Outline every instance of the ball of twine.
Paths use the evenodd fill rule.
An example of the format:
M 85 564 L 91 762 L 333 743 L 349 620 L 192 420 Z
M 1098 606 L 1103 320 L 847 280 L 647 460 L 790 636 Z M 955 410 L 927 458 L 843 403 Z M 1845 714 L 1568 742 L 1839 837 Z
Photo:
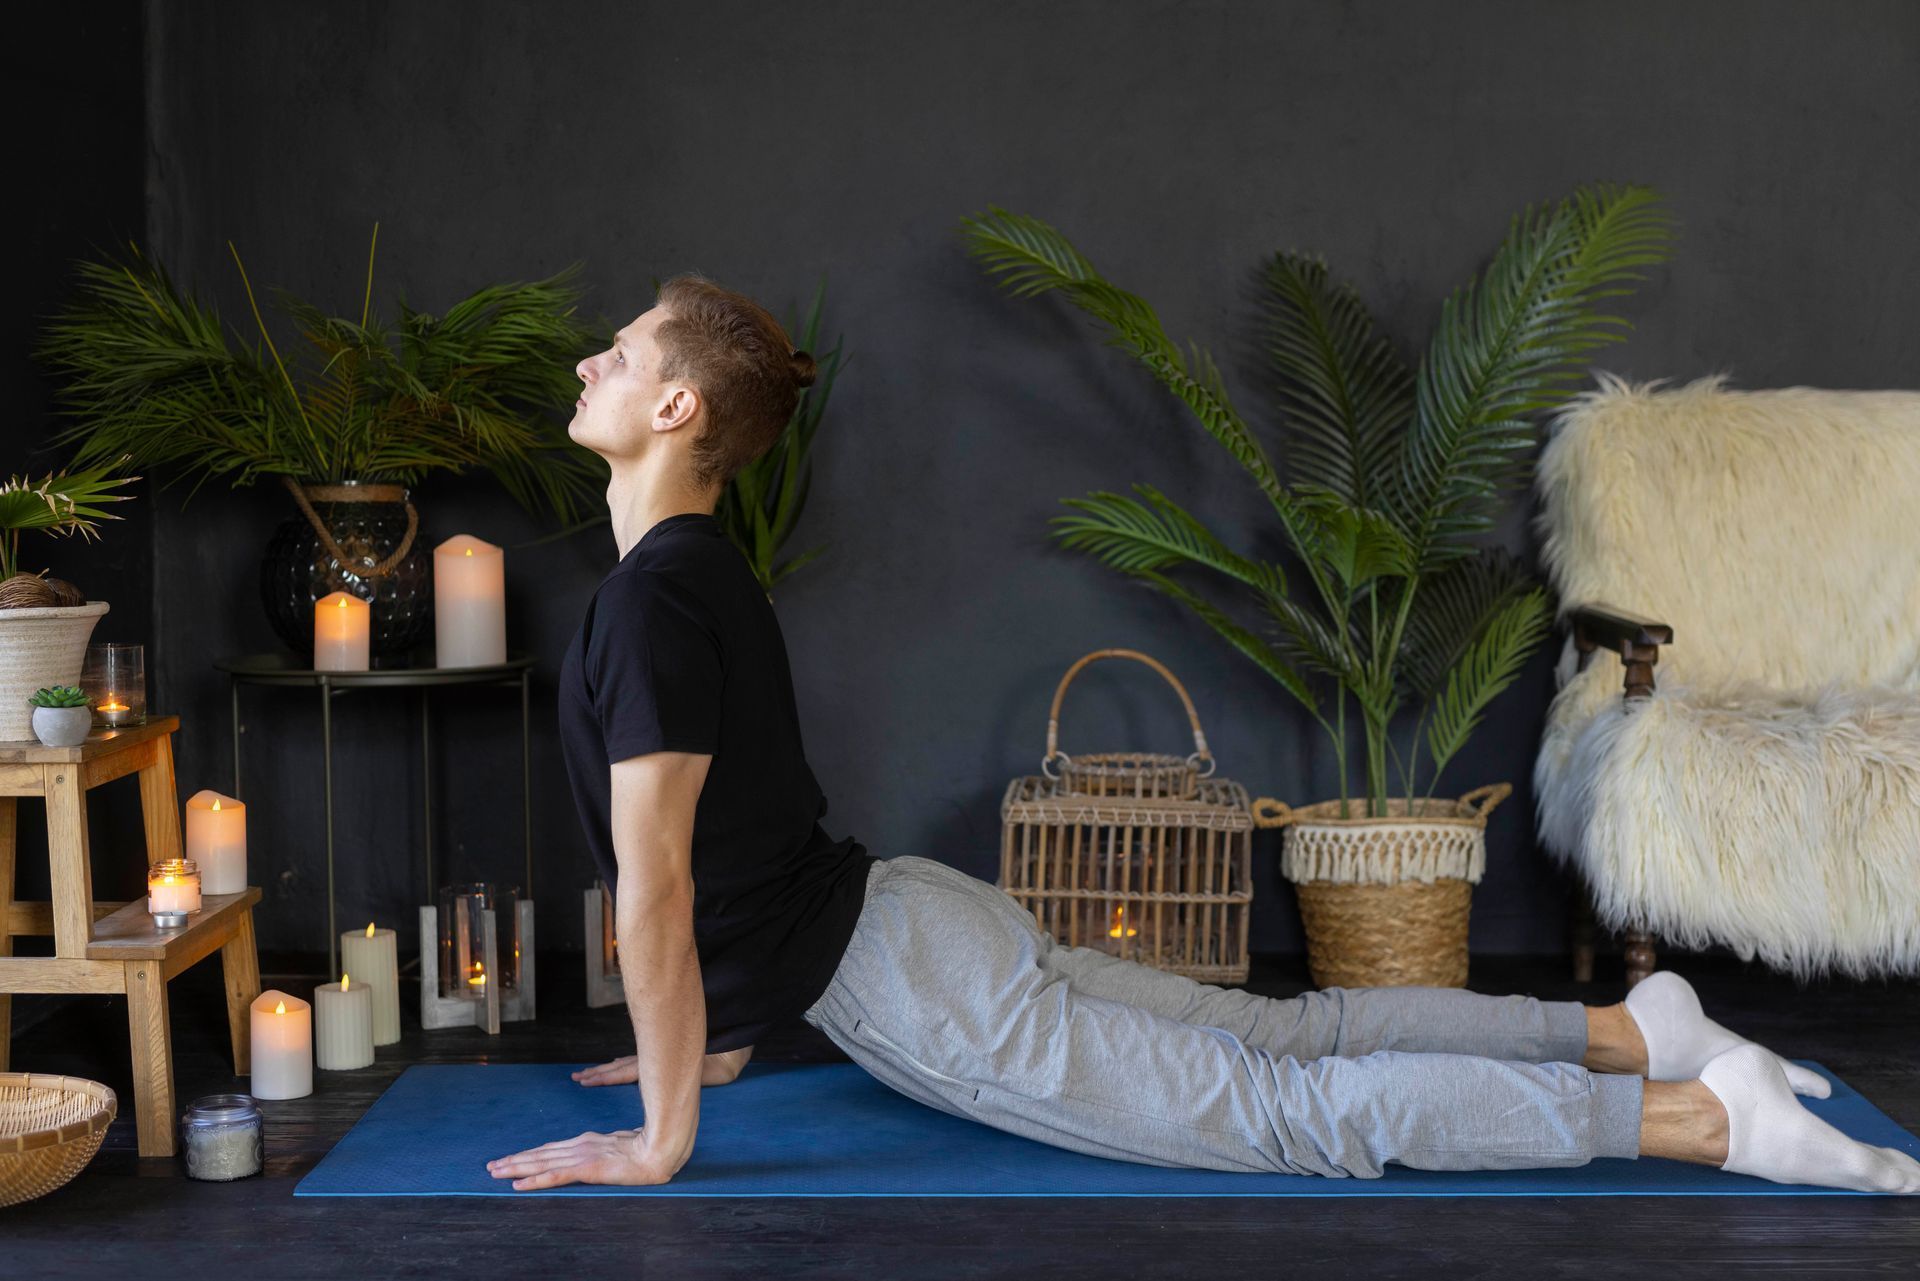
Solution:
M 47 580 L 36 574 L 18 573 L 0 582 L 0 609 L 41 608 L 54 606 L 60 603 L 58 594 Z

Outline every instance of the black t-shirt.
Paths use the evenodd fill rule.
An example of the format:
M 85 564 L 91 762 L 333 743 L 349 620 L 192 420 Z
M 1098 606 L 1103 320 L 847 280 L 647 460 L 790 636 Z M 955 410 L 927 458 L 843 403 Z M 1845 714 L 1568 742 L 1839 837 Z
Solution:
M 564 755 L 586 837 L 603 879 L 612 887 L 618 874 L 611 829 L 611 764 L 664 749 L 714 755 L 696 807 L 692 854 L 695 941 L 706 1001 L 709 1054 L 752 1044 L 772 1023 L 801 1014 L 822 995 L 843 955 L 863 902 L 866 876 L 874 858 L 852 837 L 833 842 L 818 822 L 829 806 L 805 758 L 785 643 L 770 601 L 744 558 L 708 513 L 680 513 L 655 523 L 598 586 L 560 671 L 559 716 Z

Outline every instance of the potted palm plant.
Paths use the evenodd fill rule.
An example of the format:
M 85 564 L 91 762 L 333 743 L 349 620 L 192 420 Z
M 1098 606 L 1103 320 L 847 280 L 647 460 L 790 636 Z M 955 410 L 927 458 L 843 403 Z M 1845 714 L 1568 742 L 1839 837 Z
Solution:
M 111 492 L 139 477 L 109 475 L 113 467 L 101 465 L 45 475 L 38 483 L 19 475 L 0 483 L 0 740 L 16 741 L 34 738 L 34 694 L 44 688 L 73 685 L 80 677 L 88 641 L 97 622 L 111 608 L 107 601 L 89 600 L 72 582 L 21 569 L 20 534 L 31 529 L 55 536 L 78 534 L 84 539 L 97 538 L 97 521 L 118 518 L 102 506 L 130 496 Z
M 1060 293 L 1096 320 L 1224 445 L 1268 500 L 1288 554 L 1285 563 L 1239 554 L 1195 516 L 1151 485 L 1063 500 L 1075 513 L 1054 518 L 1056 537 L 1186 606 L 1300 704 L 1331 739 L 1340 778 L 1337 798 L 1293 810 L 1280 805 L 1257 816 L 1264 826 L 1284 826 L 1282 870 L 1298 887 L 1314 979 L 1322 985 L 1465 984 L 1469 890 L 1483 870 L 1485 815 L 1510 787 L 1492 783 L 1456 799 L 1433 796 L 1442 772 L 1550 629 L 1549 599 L 1525 564 L 1482 542 L 1511 491 L 1525 482 L 1539 415 L 1565 401 L 1588 353 L 1623 336 L 1627 322 L 1601 309 L 1668 254 L 1672 225 L 1656 193 L 1641 187 L 1590 187 L 1516 217 L 1485 271 L 1450 295 L 1417 369 L 1401 359 L 1351 287 L 1335 283 L 1319 258 L 1277 252 L 1261 272 L 1263 345 L 1290 431 L 1284 477 L 1233 403 L 1210 355 L 1175 345 L 1146 301 L 1110 283 L 1052 226 L 999 208 L 962 221 L 970 252 L 1015 296 Z M 1257 612 L 1257 629 L 1170 571 L 1199 569 Z M 1404 755 L 1393 732 L 1409 710 L 1415 715 Z M 1361 796 L 1350 797 L 1351 763 L 1358 756 Z M 1421 791 L 1421 747 L 1431 759 Z
M 414 648 L 431 616 L 430 556 L 408 488 L 433 471 L 487 470 L 523 506 L 565 521 L 603 497 L 607 471 L 594 454 L 573 444 L 548 411 L 573 399 L 575 363 L 595 346 L 591 328 L 577 316 L 573 269 L 546 279 L 486 286 L 436 315 L 400 305 L 392 323 L 378 317 L 371 306 L 376 227 L 358 314 L 339 317 L 281 291 L 275 299 L 300 341 L 284 348 L 269 329 L 237 251 L 232 255 L 251 310 L 252 338 L 227 330 L 212 307 L 176 289 L 165 271 L 134 248 L 125 259 L 81 263 L 75 297 L 44 335 L 40 355 L 63 381 L 61 396 L 74 421 L 54 439 L 77 444 L 80 464 L 118 455 L 196 483 L 221 475 L 236 487 L 268 479 L 285 487 L 296 511 L 271 536 L 261 570 L 262 599 L 275 632 L 296 653 L 311 652 L 312 601 L 340 589 L 372 602 L 372 653 L 391 658 Z

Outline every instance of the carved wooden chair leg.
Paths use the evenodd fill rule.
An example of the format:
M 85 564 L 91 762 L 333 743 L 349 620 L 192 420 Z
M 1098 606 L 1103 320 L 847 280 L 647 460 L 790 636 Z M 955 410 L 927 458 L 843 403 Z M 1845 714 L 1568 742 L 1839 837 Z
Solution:
M 1576 885 L 1572 902 L 1570 931 L 1573 977 L 1576 982 L 1589 983 L 1593 981 L 1595 949 L 1594 940 L 1595 925 L 1591 899 L 1584 885 Z
M 1652 933 L 1642 930 L 1629 930 L 1625 936 L 1625 954 L 1627 966 L 1627 985 L 1629 989 L 1652 974 L 1656 966 L 1655 941 Z

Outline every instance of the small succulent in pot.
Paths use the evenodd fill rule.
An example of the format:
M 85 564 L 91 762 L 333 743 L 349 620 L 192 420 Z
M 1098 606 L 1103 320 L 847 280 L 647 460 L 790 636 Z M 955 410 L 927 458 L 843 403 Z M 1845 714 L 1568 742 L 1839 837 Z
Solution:
M 92 711 L 85 692 L 79 686 L 63 685 L 40 688 L 26 700 L 33 706 L 32 724 L 35 735 L 45 745 L 51 747 L 71 747 L 83 742 L 91 729 Z

